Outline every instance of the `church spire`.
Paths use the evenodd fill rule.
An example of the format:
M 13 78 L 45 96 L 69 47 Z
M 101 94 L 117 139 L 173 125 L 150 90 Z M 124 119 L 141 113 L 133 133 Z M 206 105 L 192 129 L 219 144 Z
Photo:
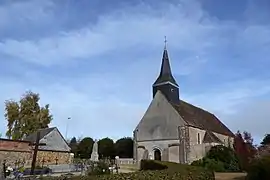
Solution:
M 178 85 L 173 76 L 172 73 L 170 65 L 167 47 L 167 40 L 165 35 L 165 43 L 162 60 L 161 68 L 160 73 L 156 81 L 154 82 L 153 87 L 153 96 L 155 96 L 156 92 L 159 90 L 166 96 L 168 100 L 177 103 L 179 102 L 179 90 Z

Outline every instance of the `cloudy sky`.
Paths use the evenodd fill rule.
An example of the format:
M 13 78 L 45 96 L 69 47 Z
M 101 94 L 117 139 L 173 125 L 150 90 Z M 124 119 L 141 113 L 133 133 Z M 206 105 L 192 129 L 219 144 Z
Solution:
M 0 5 L 0 103 L 0 111 L 2 124 L 0 131 L 5 134 L 4 101 L 8 99 L 18 99 L 27 90 L 31 90 L 40 94 L 42 104 L 50 103 L 54 119 L 51 126 L 57 126 L 64 135 L 68 124 L 68 136 L 90 136 L 94 138 L 110 137 L 114 139 L 125 136 L 132 136 L 132 132 L 147 108 L 152 98 L 152 84 L 157 76 L 160 68 L 162 52 L 164 45 L 164 35 L 167 36 L 169 53 L 172 69 L 180 87 L 180 98 L 212 112 L 216 114 L 232 131 L 243 130 L 249 131 L 258 141 L 265 133 L 270 132 L 270 71 L 270 49 L 270 0 L 168 0 L 164 1 L 152 0 L 50 0 L 1 0 Z

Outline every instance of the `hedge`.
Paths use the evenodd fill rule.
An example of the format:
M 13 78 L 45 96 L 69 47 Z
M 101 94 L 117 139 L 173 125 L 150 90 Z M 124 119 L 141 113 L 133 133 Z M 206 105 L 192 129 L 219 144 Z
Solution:
M 201 167 L 199 167 L 188 165 L 183 165 L 175 163 L 167 162 L 163 162 L 148 160 L 143 160 L 141 163 L 141 167 L 140 171 L 135 172 L 131 173 L 125 173 L 105 175 L 85 176 L 76 176 L 68 178 L 64 176 L 55 178 L 45 178 L 43 179 L 52 180 L 64 180 L 68 179 L 73 180 L 127 180 L 125 179 L 132 180 L 214 180 L 214 173 L 211 171 Z

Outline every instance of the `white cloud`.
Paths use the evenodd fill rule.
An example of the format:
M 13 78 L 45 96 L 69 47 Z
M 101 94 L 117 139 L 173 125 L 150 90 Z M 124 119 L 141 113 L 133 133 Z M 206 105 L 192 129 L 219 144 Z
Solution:
M 38 64 L 49 65 L 61 63 L 65 63 L 69 60 L 74 60 L 84 58 L 90 59 L 93 56 L 102 54 L 117 49 L 125 49 L 143 46 L 146 47 L 159 47 L 162 43 L 162 36 L 167 35 L 169 39 L 169 47 L 180 49 L 193 52 L 199 55 L 203 53 L 203 49 L 211 45 L 214 42 L 206 41 L 207 37 L 215 28 L 215 24 L 200 22 L 205 15 L 199 8 L 195 14 L 191 12 L 195 9 L 187 3 L 183 4 L 180 4 L 176 7 L 167 5 L 166 9 L 155 10 L 149 7 L 147 13 L 141 12 L 142 5 L 132 9 L 134 14 L 129 13 L 128 10 L 120 13 L 116 11 L 112 14 L 100 16 L 97 24 L 92 24 L 82 29 L 61 33 L 51 37 L 45 37 L 34 41 L 24 40 L 20 41 L 12 39 L 8 39 L 0 44 L 0 52 L 16 57 L 22 60 L 33 62 Z M 157 15 L 156 12 L 162 13 Z
M 210 17 L 201 8 L 199 4 L 192 1 L 187 1 L 176 6 L 167 4 L 158 10 L 142 5 L 128 9 L 122 9 L 106 15 L 101 15 L 96 24 L 88 24 L 84 28 L 63 32 L 59 32 L 49 37 L 41 37 L 35 40 L 29 40 L 5 39 L 0 42 L 0 52 L 22 61 L 45 66 L 53 69 L 56 65 L 69 66 L 68 62 L 81 60 L 90 61 L 94 59 L 102 64 L 104 54 L 113 55 L 115 50 L 124 54 L 123 58 L 130 62 L 127 67 L 120 71 L 112 69 L 108 74 L 95 74 L 87 73 L 77 79 L 73 78 L 59 77 L 28 68 L 25 69 L 24 80 L 4 78 L 0 83 L 1 90 L 0 101 L 11 98 L 18 98 L 26 90 L 30 89 L 41 94 L 42 103 L 49 103 L 53 114 L 55 118 L 53 124 L 58 126 L 63 133 L 65 129 L 67 117 L 73 118 L 69 124 L 69 135 L 88 135 L 99 138 L 104 136 L 117 137 L 128 135 L 132 135 L 132 130 L 136 126 L 151 100 L 151 84 L 155 79 L 159 69 L 161 55 L 159 51 L 154 55 L 146 54 L 135 56 L 130 56 L 131 52 L 144 47 L 154 50 L 162 48 L 162 39 L 165 34 L 168 38 L 170 55 L 175 74 L 185 74 L 204 73 L 200 66 L 220 61 L 220 58 L 227 57 L 234 50 L 249 60 L 252 57 L 267 53 L 266 49 L 269 45 L 269 26 L 250 25 L 244 26 L 235 22 L 222 22 L 215 18 Z M 264 117 L 247 115 L 246 110 L 254 109 L 251 99 L 269 94 L 269 81 L 265 80 L 251 79 L 227 84 L 221 83 L 211 87 L 217 89 L 209 89 L 208 93 L 203 92 L 196 95 L 181 91 L 181 97 L 208 110 L 215 112 L 231 127 L 241 127 L 249 130 L 260 136 L 264 132 L 246 122 L 249 117 L 261 119 L 261 123 L 265 121 Z M 33 12 L 32 17 L 43 17 L 46 22 L 51 18 L 51 14 L 47 15 L 43 8 Z M 5 19 L 10 20 L 9 14 L 15 10 L 0 10 L 0 14 L 6 14 Z M 258 111 L 266 112 L 267 102 Z M 236 126 L 232 124 L 239 118 L 239 122 Z M 217 71 L 222 71 L 222 67 L 216 67 Z M 116 56 L 112 65 L 117 63 Z M 242 109 L 249 106 L 250 108 Z
M 50 21 L 52 16 L 51 11 L 48 10 L 54 6 L 50 0 L 44 1 L 34 1 L 28 0 L 30 1 L 15 1 L 4 3 L 4 5 L 0 6 L 0 30 L 12 25 L 16 24 L 18 25 L 22 25 L 27 26 L 25 25 L 40 23 L 40 22 L 44 23 Z

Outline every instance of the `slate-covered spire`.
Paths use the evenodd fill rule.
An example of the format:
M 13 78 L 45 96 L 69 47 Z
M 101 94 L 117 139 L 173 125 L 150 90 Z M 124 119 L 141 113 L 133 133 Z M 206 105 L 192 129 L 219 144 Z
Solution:
M 177 103 L 179 102 L 179 90 L 178 85 L 173 76 L 172 73 L 170 65 L 167 47 L 166 43 L 167 41 L 165 36 L 165 45 L 163 53 L 161 68 L 160 73 L 156 81 L 154 82 L 153 87 L 153 96 L 155 96 L 156 92 L 159 90 L 166 96 L 168 100 L 172 102 Z
M 178 85 L 173 76 L 171 70 L 169 59 L 168 52 L 165 46 L 163 53 L 163 56 L 162 61 L 160 73 L 157 79 L 154 84 L 154 85 L 158 85 L 160 83 L 169 82 L 175 85 L 175 86 L 179 86 Z

